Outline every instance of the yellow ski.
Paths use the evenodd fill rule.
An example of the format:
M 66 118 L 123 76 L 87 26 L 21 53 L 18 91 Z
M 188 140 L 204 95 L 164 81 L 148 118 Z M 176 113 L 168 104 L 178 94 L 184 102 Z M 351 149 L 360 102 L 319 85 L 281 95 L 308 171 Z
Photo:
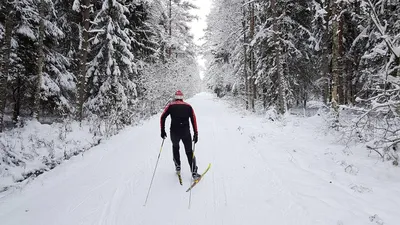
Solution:
M 203 177 L 209 170 L 211 166 L 211 163 L 209 163 L 208 167 L 206 169 L 201 175 L 199 179 L 195 180 L 192 184 L 186 191 L 187 192 L 189 192 L 192 188 L 198 184 Z
M 177 175 L 179 180 L 180 185 L 183 185 L 182 179 L 180 171 L 178 173 L 177 171 Z

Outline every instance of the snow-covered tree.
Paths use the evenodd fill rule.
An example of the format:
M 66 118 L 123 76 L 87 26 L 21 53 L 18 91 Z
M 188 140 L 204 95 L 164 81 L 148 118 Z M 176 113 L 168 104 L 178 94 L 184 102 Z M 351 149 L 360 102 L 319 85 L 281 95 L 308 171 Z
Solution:
M 278 106 L 283 112 L 297 100 L 303 98 L 302 94 L 294 93 L 295 89 L 303 93 L 309 88 L 300 84 L 309 84 L 312 76 L 304 73 L 309 73 L 311 50 L 315 44 L 315 40 L 312 35 L 311 24 L 311 13 L 309 9 L 310 4 L 306 1 L 237 1 L 228 3 L 222 0 L 217 2 L 209 17 L 209 23 L 206 48 L 209 53 L 219 48 L 229 54 L 236 72 L 237 81 L 242 77 L 243 94 L 251 109 L 254 109 L 254 102 L 258 96 L 262 96 L 265 107 L 273 105 Z M 208 54 L 212 61 L 218 62 L 218 57 L 225 54 L 218 53 L 217 57 Z M 241 48 L 238 48 L 237 41 L 241 40 Z M 228 46 L 219 47 L 222 43 Z M 219 82 L 223 79 L 213 79 Z M 208 74 L 214 74 L 213 70 Z
M 225 92 L 231 89 L 239 91 L 244 95 L 244 88 L 243 88 L 245 81 L 243 75 L 243 67 L 241 63 L 244 59 L 243 54 L 243 48 L 241 44 L 237 44 L 242 42 L 242 23 L 240 15 L 242 15 L 241 7 L 242 1 L 224 1 L 215 1 L 212 9 L 207 18 L 207 27 L 205 35 L 206 42 L 203 47 L 206 60 L 207 60 L 207 69 L 205 75 L 205 84 L 220 96 L 223 96 Z
M 208 60 L 206 84 L 221 96 L 228 92 L 244 100 L 248 109 L 254 110 L 256 104 L 262 102 L 263 108 L 276 107 L 281 113 L 301 104 L 305 106 L 310 97 L 318 100 L 322 100 L 336 110 L 336 126 L 340 121 L 340 107 L 357 105 L 364 113 L 356 124 L 357 130 L 377 119 L 384 119 L 385 123 L 377 122 L 371 130 L 382 135 L 371 148 L 386 148 L 398 146 L 399 117 L 400 37 L 400 10 L 399 0 L 341 0 L 337 1 L 329 0 L 296 1 L 288 0 L 248 1 L 234 1 L 216 0 L 209 16 L 204 51 Z M 234 83 L 233 88 L 228 88 L 230 83 Z M 370 140 L 366 134 L 364 140 Z
M 2 57 L 0 59 L 0 119 L 0 132 L 2 132 L 4 126 L 3 121 L 6 103 L 7 97 L 7 86 L 9 74 L 11 59 L 10 57 L 11 53 L 13 18 L 15 14 L 15 10 L 12 7 L 11 2 L 6 1 L 2 3 L 1 2 L 0 7 L 0 49 L 2 53 Z
M 119 123 L 128 123 L 129 112 L 136 101 L 137 94 L 136 91 L 136 84 L 134 78 L 137 71 L 137 67 L 135 63 L 135 58 L 132 52 L 131 40 L 128 34 L 130 32 L 127 26 L 129 22 L 125 14 L 129 12 L 128 8 L 124 4 L 125 1 L 117 0 L 104 0 L 100 9 L 95 18 L 94 22 L 95 26 L 92 28 L 92 32 L 97 32 L 92 40 L 91 54 L 93 54 L 93 58 L 90 62 L 88 69 L 89 87 L 89 99 L 86 104 L 89 110 L 102 118 L 106 118 L 110 116 L 116 116 Z
M 369 141 L 369 147 L 381 152 L 381 155 L 385 158 L 390 158 L 398 162 L 399 157 L 396 151 L 400 146 L 399 132 L 400 118 L 400 25 L 400 10 L 399 1 L 368 1 L 363 1 L 360 7 L 364 11 L 365 19 L 362 24 L 362 31 L 357 39 L 357 44 L 363 44 L 365 51 L 360 60 L 360 71 L 359 82 L 363 84 L 361 91 L 358 93 L 356 101 L 359 106 L 365 107 L 364 112 L 357 121 L 356 126 L 362 133 L 366 133 L 363 137 L 364 141 Z
M 150 36 L 146 35 L 147 39 L 140 38 L 143 34 L 137 32 L 138 29 L 134 29 L 135 37 L 139 37 L 134 40 L 135 45 L 135 49 L 151 53 L 145 62 L 142 62 L 143 67 L 140 73 L 140 85 L 142 105 L 143 108 L 148 108 L 151 113 L 155 113 L 167 103 L 175 91 L 179 89 L 183 91 L 186 97 L 190 97 L 199 91 L 200 79 L 198 66 L 195 57 L 196 47 L 193 42 L 193 38 L 189 32 L 188 24 L 194 17 L 188 12 L 195 7 L 188 2 L 179 0 L 169 1 L 156 0 L 147 5 L 149 12 L 146 16 L 149 19 L 142 25 Z M 137 48 L 138 44 L 140 48 Z
M 89 47 L 89 40 L 91 16 L 91 12 L 93 11 L 92 7 L 91 0 L 75 0 L 72 5 L 72 10 L 80 14 L 81 16 L 78 27 L 79 27 L 79 60 L 77 64 L 78 69 L 76 70 L 78 74 L 77 79 L 78 86 L 77 95 L 77 117 L 81 122 L 83 118 L 83 107 L 86 100 L 87 95 L 86 90 L 87 81 L 86 79 L 87 71 L 88 55 L 90 50 Z M 75 48 L 72 54 L 77 55 Z
M 133 53 L 140 62 L 142 64 L 149 62 L 154 62 L 157 58 L 157 53 L 160 46 L 158 42 L 155 40 L 156 36 L 156 31 L 154 31 L 150 20 L 152 16 L 150 14 L 151 5 L 149 2 L 139 1 L 131 1 L 127 6 L 129 10 L 129 14 L 128 19 L 130 22 L 129 27 L 131 32 L 129 35 L 131 39 Z
M 73 110 L 73 104 L 71 104 L 74 88 L 74 77 L 67 69 L 69 62 L 67 58 L 61 54 L 58 47 L 60 39 L 64 37 L 64 32 L 57 26 L 57 13 L 54 5 L 52 1 L 25 0 L 9 2 L 10 12 L 14 12 L 14 16 L 9 18 L 13 19 L 12 24 L 10 66 L 12 69 L 9 73 L 9 94 L 10 98 L 6 107 L 13 106 L 14 116 L 14 120 L 17 120 L 22 110 L 34 112 L 35 103 L 33 104 L 35 91 L 38 94 L 37 109 L 40 109 L 40 114 L 59 114 L 65 112 L 69 112 Z M 41 59 L 43 62 L 42 72 L 39 71 L 40 63 L 38 64 L 37 59 Z M 42 80 L 37 84 L 39 74 L 42 74 Z M 42 57 L 39 57 L 40 48 L 43 52 Z M 43 38 L 43 44 L 38 43 Z M 41 11 L 39 6 L 43 6 Z

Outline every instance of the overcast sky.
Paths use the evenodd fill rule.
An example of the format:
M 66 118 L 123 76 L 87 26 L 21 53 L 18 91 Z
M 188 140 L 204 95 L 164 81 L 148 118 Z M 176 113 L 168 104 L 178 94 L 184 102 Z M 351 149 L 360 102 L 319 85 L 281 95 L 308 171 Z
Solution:
M 199 7 L 199 9 L 193 10 L 193 14 L 197 15 L 199 18 L 198 20 L 194 21 L 190 24 L 191 26 L 191 32 L 193 33 L 195 42 L 198 46 L 205 42 L 202 40 L 200 40 L 204 35 L 204 28 L 205 30 L 207 26 L 206 23 L 206 17 L 208 13 L 209 13 L 211 8 L 212 0 L 191 0 L 193 3 Z M 202 68 L 201 74 L 200 75 L 202 79 L 204 76 L 204 72 L 203 70 L 205 69 L 204 60 L 200 55 L 198 58 L 198 62 Z
M 193 3 L 199 7 L 199 9 L 193 10 L 193 14 L 197 15 L 199 18 L 198 20 L 191 23 L 192 27 L 192 32 L 194 35 L 195 39 L 195 43 L 199 45 L 203 43 L 200 39 L 204 34 L 204 31 L 203 31 L 206 27 L 206 17 L 209 12 L 210 12 L 211 4 L 212 0 L 191 0 Z

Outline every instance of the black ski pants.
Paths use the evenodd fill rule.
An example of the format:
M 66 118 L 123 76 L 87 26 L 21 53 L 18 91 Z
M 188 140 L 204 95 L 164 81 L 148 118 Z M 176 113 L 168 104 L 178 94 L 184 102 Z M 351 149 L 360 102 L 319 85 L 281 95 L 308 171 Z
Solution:
M 173 155 L 173 159 L 175 166 L 181 168 L 180 153 L 179 154 L 180 144 L 181 139 L 184 145 L 185 151 L 191 170 L 192 173 L 197 173 L 197 169 L 196 160 L 193 156 L 192 143 L 192 139 L 191 135 L 190 130 L 186 131 L 179 131 L 181 132 L 172 131 L 171 130 L 170 135 L 172 143 Z

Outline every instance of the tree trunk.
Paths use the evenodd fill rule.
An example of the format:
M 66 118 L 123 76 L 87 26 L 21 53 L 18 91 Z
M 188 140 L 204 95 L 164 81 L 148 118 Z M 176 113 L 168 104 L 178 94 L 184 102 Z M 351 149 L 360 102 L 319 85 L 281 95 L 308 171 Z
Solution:
M 22 83 L 20 75 L 18 73 L 16 81 L 16 89 L 15 89 L 13 94 L 14 98 L 14 105 L 13 116 L 13 120 L 14 124 L 17 124 L 19 120 L 21 104 L 21 100 L 22 96 L 21 91 L 22 87 Z
M 279 88 L 279 103 L 280 113 L 283 114 L 288 111 L 288 104 L 287 99 L 288 85 L 284 77 L 286 69 L 283 66 L 283 62 L 287 62 L 287 56 L 283 55 L 282 52 L 286 52 L 286 49 L 283 49 L 279 44 L 277 54 L 276 56 L 277 60 L 278 84 Z
M 323 99 L 324 103 L 326 104 L 331 101 L 331 78 L 329 73 L 330 69 L 330 61 L 329 56 L 328 58 L 330 52 L 328 47 L 329 33 L 329 23 L 331 16 L 331 0 L 327 0 L 326 2 L 325 9 L 327 12 L 325 19 L 325 31 L 323 35 L 324 44 L 322 53 L 323 57 L 322 64 L 323 77 L 324 77 L 326 81 L 326 85 L 324 86 Z
M 342 49 L 343 43 L 343 36 L 344 28 L 343 30 L 344 19 L 340 17 L 339 16 L 338 39 L 338 58 L 339 56 L 338 63 L 338 73 L 339 77 L 338 90 L 338 98 L 339 104 L 346 104 L 346 100 L 347 84 L 348 75 L 344 67 L 345 65 L 342 55 L 343 55 L 343 47 Z M 337 14 L 338 16 L 342 13 L 338 12 Z M 340 10 L 343 7 L 339 6 Z
M 285 113 L 285 102 L 283 87 L 283 77 L 280 59 L 281 55 L 281 51 L 279 43 L 276 42 L 278 41 L 277 34 L 278 28 L 277 21 L 276 0 L 271 0 L 271 5 L 272 17 L 273 21 L 272 28 L 274 33 L 273 34 L 274 52 L 276 72 L 277 79 L 278 97 L 278 113 L 283 114 Z
M 89 36 L 90 16 L 89 18 L 90 12 L 90 0 L 84 0 L 82 6 L 81 4 L 82 20 L 82 30 L 83 28 L 82 35 L 82 44 L 80 64 L 80 68 L 78 82 L 79 87 L 78 92 L 78 117 L 79 121 L 82 121 L 83 117 L 83 105 L 86 99 L 86 80 L 87 66 L 87 62 L 89 43 Z
M 245 3 L 243 0 L 243 18 L 242 22 L 243 30 L 243 52 L 244 56 L 243 69 L 245 84 L 245 91 L 246 107 L 246 111 L 249 107 L 249 90 L 247 68 L 247 46 L 246 27 L 246 9 L 244 5 Z
M 9 12 L 6 16 L 5 27 L 5 32 L 4 41 L 1 50 L 3 56 L 0 63 L 0 132 L 2 132 L 4 127 L 4 118 L 6 102 L 7 98 L 6 99 L 7 93 L 7 83 L 9 75 L 10 60 L 11 50 L 11 42 L 13 26 L 13 16 L 14 12 L 11 7 L 10 3 L 7 0 L 6 5 L 6 12 Z
M 332 75 L 333 79 L 332 86 L 332 106 L 335 111 L 338 111 L 339 97 L 339 79 L 342 71 L 341 70 L 341 45 L 342 41 L 340 40 L 341 38 L 340 21 L 340 12 L 338 4 L 334 3 L 333 2 L 332 11 L 332 15 L 335 17 L 332 23 L 333 28 L 332 57 Z
M 255 68 L 255 60 L 254 53 L 253 51 L 252 58 L 252 72 L 253 76 L 252 83 L 253 88 L 252 89 L 252 108 L 254 112 L 255 110 L 255 102 L 257 98 L 257 87 L 256 83 Z
M 255 61 L 254 48 L 255 47 L 251 46 L 250 58 L 251 70 L 251 80 L 250 84 L 252 87 L 250 95 L 251 96 L 250 101 L 251 99 L 251 108 L 254 112 L 255 110 L 256 88 L 256 82 L 255 84 L 256 79 L 255 70 Z M 249 6 L 251 7 L 250 12 L 250 40 L 253 40 L 255 32 L 255 19 L 254 6 L 254 2 Z
M 356 53 L 353 57 L 351 68 L 351 73 L 349 73 L 348 86 L 348 90 L 349 88 L 347 99 L 348 99 L 348 103 L 353 104 L 355 103 L 355 95 L 357 92 L 357 86 L 359 74 L 359 65 L 361 57 L 361 53 Z M 354 11 L 357 16 L 361 16 L 360 9 L 361 1 L 359 0 L 355 0 L 353 4 L 355 9 Z
M 268 86 L 266 82 L 265 81 L 261 83 L 262 87 L 262 91 L 263 105 L 264 111 L 265 109 L 266 111 L 268 103 L 267 105 L 268 98 L 267 97 L 268 90 Z M 264 53 L 263 51 L 262 53 L 262 57 L 264 57 L 268 54 L 266 49 L 268 49 L 268 45 L 266 41 L 264 41 L 262 45 Z M 268 8 L 267 4 L 264 4 L 264 8 L 263 11 L 265 15 L 268 15 L 268 11 L 269 7 Z M 264 23 L 265 23 L 267 19 L 265 16 L 265 20 L 261 22 Z M 263 74 L 263 76 L 267 76 L 265 75 Z
M 36 119 L 40 118 L 39 117 L 40 103 L 40 95 L 42 80 L 43 73 L 44 55 L 44 48 L 43 44 L 45 32 L 44 34 L 44 0 L 41 0 L 39 6 L 39 14 L 40 20 L 39 25 L 39 29 L 38 50 L 38 61 L 37 59 L 38 72 L 36 82 L 35 92 L 34 99 L 34 108 L 33 117 Z
M 171 58 L 172 50 L 172 44 L 171 46 L 172 40 L 171 41 L 172 37 L 172 0 L 169 0 L 169 41 L 170 41 L 168 49 L 168 58 Z

